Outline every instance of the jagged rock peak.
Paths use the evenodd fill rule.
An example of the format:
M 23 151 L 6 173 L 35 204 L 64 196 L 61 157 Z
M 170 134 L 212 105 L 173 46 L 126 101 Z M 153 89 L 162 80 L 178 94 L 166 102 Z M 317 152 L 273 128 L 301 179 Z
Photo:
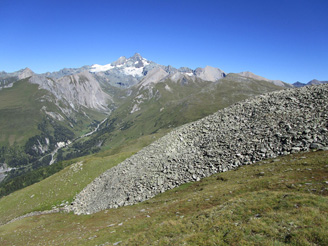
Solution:
M 135 53 L 132 57 L 129 58 L 135 60 L 137 61 L 141 61 L 140 60 L 144 59 L 139 53 Z

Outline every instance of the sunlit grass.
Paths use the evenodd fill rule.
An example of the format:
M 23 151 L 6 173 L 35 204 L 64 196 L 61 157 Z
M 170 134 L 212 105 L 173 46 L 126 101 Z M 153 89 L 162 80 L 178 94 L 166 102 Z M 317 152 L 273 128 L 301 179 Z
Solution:
M 73 214 L 60 213 L 30 217 L 0 227 L 0 239 L 1 245 L 23 245 L 30 244 L 53 245 L 95 245 L 121 243 L 118 245 L 283 245 L 287 244 L 298 245 L 328 245 L 328 152 L 299 153 L 298 154 L 260 162 L 256 164 L 242 167 L 235 171 L 217 174 L 197 182 L 185 184 L 180 187 L 161 194 L 152 199 L 136 205 L 102 211 L 92 215 L 77 216 Z M 64 179 L 71 177 L 68 173 L 66 177 L 59 173 L 57 178 L 61 177 L 61 184 L 65 185 Z M 100 166 L 101 161 L 94 157 L 96 162 Z

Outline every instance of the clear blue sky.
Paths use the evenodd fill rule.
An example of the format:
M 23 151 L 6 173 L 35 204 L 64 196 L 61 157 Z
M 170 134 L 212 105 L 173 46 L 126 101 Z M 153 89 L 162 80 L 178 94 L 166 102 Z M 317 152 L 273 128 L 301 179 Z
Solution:
M 176 67 L 186 66 L 194 69 L 208 65 L 220 68 L 226 72 L 250 71 L 270 79 L 278 79 L 291 83 L 296 81 L 307 82 L 312 79 L 328 80 L 328 0 L 322 0 L 248 0 L 213 1 L 205 0 L 143 0 L 125 1 L 95 0 L 91 1 L 81 0 L 0 0 L 0 71 L 12 72 L 27 67 L 38 73 L 58 70 L 65 67 L 78 67 L 95 64 L 107 64 L 123 56 L 131 57 L 137 51 L 144 57 L 155 62 Z

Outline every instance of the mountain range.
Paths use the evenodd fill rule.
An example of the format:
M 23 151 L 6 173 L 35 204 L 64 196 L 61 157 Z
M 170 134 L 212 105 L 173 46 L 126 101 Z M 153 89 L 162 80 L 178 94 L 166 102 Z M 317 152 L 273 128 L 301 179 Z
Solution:
M 185 67 L 177 68 L 161 65 L 146 59 L 137 53 L 129 58 L 122 56 L 117 61 L 104 65 L 87 65 L 80 68 L 65 68 L 57 72 L 37 74 L 27 68 L 12 73 L 0 72 L 0 164 L 4 170 L 0 175 L 0 181 L 7 182 L 14 178 L 55 162 L 94 153 L 104 149 L 112 149 L 134 139 L 161 131 L 166 132 L 179 125 L 199 119 L 208 115 L 237 101 L 256 95 L 276 90 L 294 87 L 289 84 L 281 81 L 267 79 L 249 72 L 233 73 L 228 74 L 218 68 L 210 67 L 192 69 Z
M 226 73 L 218 68 L 207 66 L 204 68 L 197 68 L 194 70 L 186 67 L 182 67 L 178 69 L 171 66 L 167 66 L 161 65 L 143 58 L 140 54 L 136 53 L 135 55 L 129 58 L 122 56 L 117 61 L 104 65 L 95 64 L 91 66 L 87 65 L 80 68 L 65 68 L 59 71 L 50 73 L 50 72 L 38 75 L 35 74 L 28 68 L 12 73 L 1 72 L 0 75 L 1 87 L 8 87 L 12 86 L 12 82 L 17 80 L 35 76 L 46 78 L 50 78 L 55 80 L 66 76 L 88 72 L 98 79 L 100 81 L 118 87 L 123 87 L 127 88 L 137 84 L 143 80 L 146 83 L 150 82 L 155 83 L 168 79 L 176 82 L 184 78 L 193 80 L 198 79 L 214 82 L 226 76 Z M 245 77 L 271 82 L 277 85 L 282 86 L 291 87 L 290 85 L 278 80 L 270 80 L 254 74 L 250 72 L 242 72 L 238 75 Z M 152 74 L 148 74 L 151 70 Z

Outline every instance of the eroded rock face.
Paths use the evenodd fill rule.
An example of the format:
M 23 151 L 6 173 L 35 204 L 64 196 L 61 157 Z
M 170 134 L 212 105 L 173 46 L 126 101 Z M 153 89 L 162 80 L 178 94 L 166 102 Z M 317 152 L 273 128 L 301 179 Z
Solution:
M 152 197 L 157 194 L 173 188 L 187 182 L 195 181 L 213 174 L 230 170 L 242 165 L 250 164 L 262 159 L 274 157 L 300 151 L 306 151 L 312 148 L 326 148 L 328 144 L 328 85 L 319 85 L 275 92 L 249 99 L 219 111 L 212 115 L 195 122 L 180 127 L 168 134 L 124 161 L 117 166 L 108 170 L 98 177 L 81 192 L 76 197 L 73 204 L 66 209 L 77 214 L 89 214 L 105 209 L 134 204 Z
M 66 101 L 70 104 L 73 109 L 79 108 L 80 106 L 101 111 L 108 111 L 108 104 L 112 102 L 112 98 L 101 89 L 100 85 L 93 75 L 86 71 L 83 72 L 59 78 L 60 79 L 50 79 L 43 76 L 37 75 L 31 77 L 29 81 L 34 84 L 38 84 L 41 88 L 50 91 L 56 98 L 61 100 Z

